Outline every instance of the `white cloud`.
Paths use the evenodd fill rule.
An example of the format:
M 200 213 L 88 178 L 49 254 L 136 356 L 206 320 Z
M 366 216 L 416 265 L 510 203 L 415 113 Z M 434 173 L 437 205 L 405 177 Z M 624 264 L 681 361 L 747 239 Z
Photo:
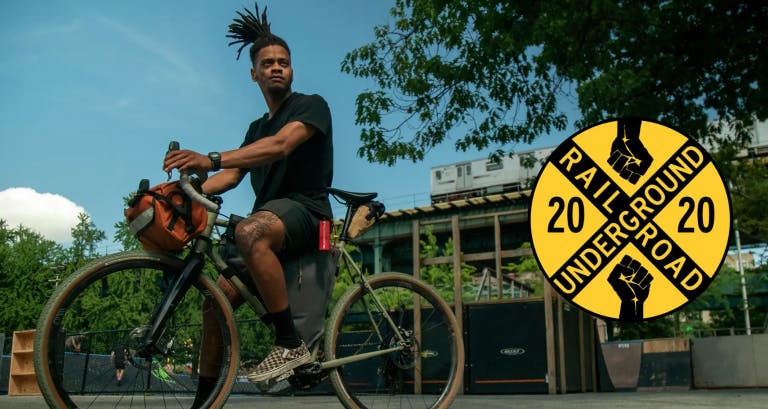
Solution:
M 49 193 L 40 193 L 31 188 L 15 187 L 0 191 L 0 219 L 5 220 L 8 226 L 12 228 L 22 225 L 38 232 L 46 238 L 63 244 L 72 242 L 70 231 L 77 223 L 77 217 L 79 213 L 85 213 L 85 209 L 63 196 Z

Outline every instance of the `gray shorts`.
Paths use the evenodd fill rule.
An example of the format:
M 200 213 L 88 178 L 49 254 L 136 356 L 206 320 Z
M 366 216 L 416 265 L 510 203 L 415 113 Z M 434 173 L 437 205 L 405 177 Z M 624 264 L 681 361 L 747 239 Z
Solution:
M 294 256 L 311 249 L 317 248 L 319 239 L 319 219 L 303 205 L 296 201 L 286 198 L 281 198 L 270 201 L 262 205 L 255 211 L 268 211 L 274 213 L 283 223 L 285 227 L 285 240 L 280 256 Z

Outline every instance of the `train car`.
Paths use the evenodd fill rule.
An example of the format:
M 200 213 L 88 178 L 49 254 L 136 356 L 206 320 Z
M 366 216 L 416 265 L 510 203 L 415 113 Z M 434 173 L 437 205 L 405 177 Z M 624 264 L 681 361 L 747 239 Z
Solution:
M 500 193 L 530 189 L 544 162 L 555 147 L 549 147 L 528 151 L 515 153 L 511 156 L 505 156 L 496 162 L 486 158 L 432 167 L 430 171 L 431 176 L 430 193 L 432 203 L 436 203 Z

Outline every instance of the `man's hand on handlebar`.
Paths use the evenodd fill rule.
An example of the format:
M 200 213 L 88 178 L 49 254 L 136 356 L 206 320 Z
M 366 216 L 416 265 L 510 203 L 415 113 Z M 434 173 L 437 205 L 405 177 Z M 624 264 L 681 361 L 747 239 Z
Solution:
M 207 179 L 207 172 L 211 170 L 212 164 L 209 157 L 189 150 L 174 150 L 170 149 L 166 154 L 163 165 L 163 170 L 170 173 L 172 169 L 178 169 L 180 173 L 180 184 L 181 188 L 190 198 L 206 207 L 210 211 L 217 212 L 221 201 L 214 202 L 199 193 L 202 190 L 201 183 Z M 197 174 L 199 179 L 190 178 L 190 174 Z
M 170 172 L 173 168 L 183 172 L 184 171 L 194 174 L 203 175 L 212 170 L 212 164 L 211 160 L 208 156 L 189 150 L 177 150 L 173 151 L 170 151 L 166 154 L 163 165 L 163 170 L 166 172 Z

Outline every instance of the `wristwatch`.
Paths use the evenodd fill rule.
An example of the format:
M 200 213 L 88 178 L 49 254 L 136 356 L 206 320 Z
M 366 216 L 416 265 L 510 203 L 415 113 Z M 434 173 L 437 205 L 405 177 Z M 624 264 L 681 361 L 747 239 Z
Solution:
M 211 152 L 207 154 L 209 155 L 208 156 L 211 161 L 212 167 L 211 171 L 217 171 L 221 169 L 221 154 L 218 152 Z

